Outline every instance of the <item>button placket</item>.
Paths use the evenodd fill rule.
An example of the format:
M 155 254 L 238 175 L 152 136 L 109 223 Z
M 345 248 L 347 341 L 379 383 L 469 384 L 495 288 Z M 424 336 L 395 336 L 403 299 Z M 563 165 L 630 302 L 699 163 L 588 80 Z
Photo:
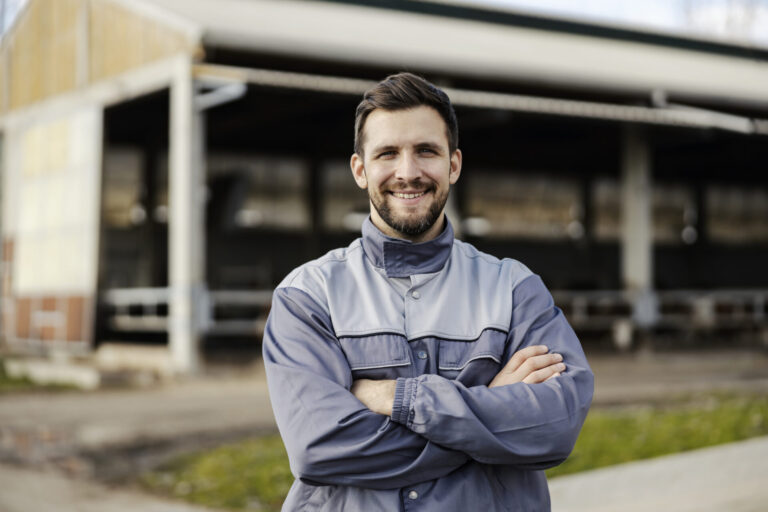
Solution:
M 406 335 L 410 337 L 411 323 L 411 318 L 418 318 L 418 310 L 420 307 L 421 292 L 412 288 L 407 291 L 404 298 L 404 305 L 405 321 Z

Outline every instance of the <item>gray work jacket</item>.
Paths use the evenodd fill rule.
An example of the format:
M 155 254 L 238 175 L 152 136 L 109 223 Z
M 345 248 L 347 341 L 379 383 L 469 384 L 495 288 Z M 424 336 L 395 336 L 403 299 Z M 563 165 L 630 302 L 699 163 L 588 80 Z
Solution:
M 544 511 L 551 509 L 544 469 L 560 464 L 571 451 L 586 416 L 593 395 L 593 376 L 577 338 L 540 279 L 517 260 L 494 258 L 454 238 L 450 222 L 436 239 L 418 244 L 385 236 L 367 219 L 362 236 L 346 248 L 335 250 L 292 271 L 275 291 L 263 342 L 263 354 L 273 409 L 296 479 L 284 504 L 283 511 Z M 539 384 L 519 383 L 491 388 L 486 386 L 517 350 L 541 343 L 563 356 L 567 369 L 561 376 Z M 397 379 L 395 403 L 390 417 L 371 412 L 349 391 L 354 379 Z M 392 283 L 395 278 L 410 278 L 410 286 L 400 290 Z

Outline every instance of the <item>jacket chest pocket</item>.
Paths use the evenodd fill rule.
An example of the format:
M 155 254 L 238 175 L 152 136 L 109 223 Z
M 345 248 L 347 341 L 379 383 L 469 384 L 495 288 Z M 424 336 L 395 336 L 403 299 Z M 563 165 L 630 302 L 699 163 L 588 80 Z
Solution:
M 444 377 L 462 382 L 465 386 L 487 385 L 502 368 L 507 333 L 493 330 L 487 330 L 476 340 L 467 342 L 442 340 L 439 345 L 438 366 L 438 374 Z
M 340 338 L 339 342 L 349 364 L 354 379 L 366 378 L 371 379 L 395 379 L 399 377 L 412 377 L 412 364 L 410 350 L 406 340 L 402 336 L 391 334 L 354 338 Z

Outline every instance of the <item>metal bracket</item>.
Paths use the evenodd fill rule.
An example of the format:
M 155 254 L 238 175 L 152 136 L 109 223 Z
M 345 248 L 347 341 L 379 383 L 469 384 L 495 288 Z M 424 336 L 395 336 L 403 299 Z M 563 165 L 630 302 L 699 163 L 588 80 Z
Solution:
M 243 83 L 231 83 L 225 85 L 219 86 L 207 92 L 196 95 L 194 100 L 195 106 L 198 111 L 203 111 L 239 99 L 245 95 L 247 91 L 247 86 Z

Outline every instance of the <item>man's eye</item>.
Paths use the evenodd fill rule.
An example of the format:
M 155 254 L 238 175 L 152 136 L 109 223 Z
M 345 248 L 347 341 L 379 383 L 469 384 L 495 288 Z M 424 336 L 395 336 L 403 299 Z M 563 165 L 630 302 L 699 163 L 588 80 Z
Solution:
M 433 149 L 429 148 L 420 148 L 419 151 L 419 153 L 424 154 L 431 154 L 433 155 L 438 153 Z
M 384 158 L 394 156 L 395 152 L 393 151 L 385 151 L 379 154 L 379 158 Z

